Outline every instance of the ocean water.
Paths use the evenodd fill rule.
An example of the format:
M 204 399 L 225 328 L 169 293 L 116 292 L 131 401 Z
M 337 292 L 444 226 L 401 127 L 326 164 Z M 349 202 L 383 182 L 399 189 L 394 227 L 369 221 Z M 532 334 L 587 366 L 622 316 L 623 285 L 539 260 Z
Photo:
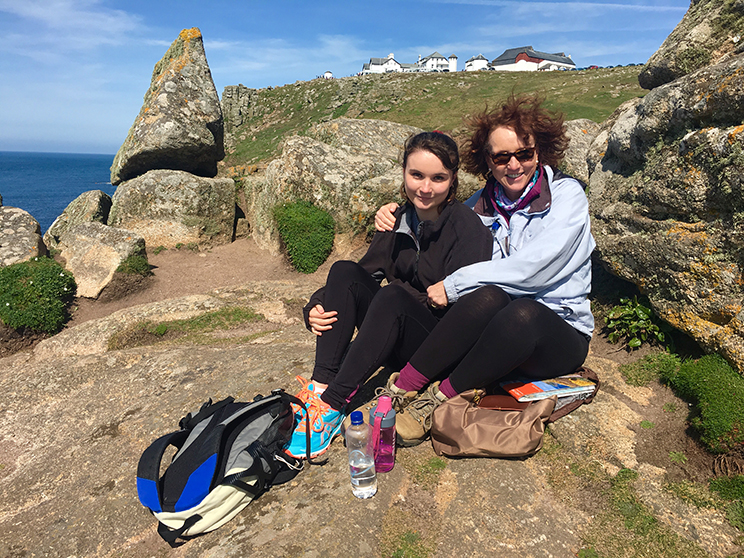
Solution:
M 47 153 L 17 152 L 0 152 L 0 194 L 3 206 L 17 207 L 29 212 L 39 223 L 43 234 L 67 206 L 72 201 L 82 193 L 91 190 L 101 190 L 112 196 L 116 188 L 110 184 L 110 167 L 115 155 Z

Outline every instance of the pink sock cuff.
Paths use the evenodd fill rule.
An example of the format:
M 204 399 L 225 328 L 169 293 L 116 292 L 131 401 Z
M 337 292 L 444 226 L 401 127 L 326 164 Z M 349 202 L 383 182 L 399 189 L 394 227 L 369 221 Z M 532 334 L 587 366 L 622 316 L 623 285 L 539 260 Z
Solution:
M 440 384 L 439 388 L 440 392 L 444 394 L 448 398 L 455 397 L 458 393 L 452 386 L 450 382 L 449 377 Z
M 431 381 L 419 372 L 408 362 L 400 371 L 400 376 L 395 383 L 395 386 L 406 391 L 418 391 L 429 383 Z

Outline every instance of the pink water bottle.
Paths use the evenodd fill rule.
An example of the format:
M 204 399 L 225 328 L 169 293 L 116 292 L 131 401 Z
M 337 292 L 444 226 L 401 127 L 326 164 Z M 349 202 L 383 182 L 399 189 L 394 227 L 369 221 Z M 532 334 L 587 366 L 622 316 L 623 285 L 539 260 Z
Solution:
M 369 418 L 369 422 L 373 430 L 374 452 L 375 468 L 377 472 L 386 472 L 392 470 L 394 466 L 396 441 L 395 418 L 396 414 L 389 396 L 381 396 L 376 406 L 370 410 Z

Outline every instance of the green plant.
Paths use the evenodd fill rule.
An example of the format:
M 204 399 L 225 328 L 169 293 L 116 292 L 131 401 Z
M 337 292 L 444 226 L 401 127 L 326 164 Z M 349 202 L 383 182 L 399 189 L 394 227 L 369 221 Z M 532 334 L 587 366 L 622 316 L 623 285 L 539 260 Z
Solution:
M 688 460 L 684 453 L 675 451 L 671 451 L 670 453 L 669 451 L 669 457 L 672 462 L 678 464 L 683 464 L 687 462 Z
M 300 201 L 292 203 L 279 205 L 274 210 L 274 216 L 281 236 L 292 264 L 297 270 L 303 273 L 313 273 L 323 263 L 330 253 L 333 247 L 334 233 L 335 224 L 331 215 L 305 201 Z
M 160 245 L 153 249 L 153 254 L 156 255 L 157 255 L 163 251 L 167 250 L 166 246 Z
M 61 329 L 67 316 L 67 308 L 74 296 L 77 287 L 73 276 L 54 260 L 44 257 L 37 257 L 32 260 L 0 268 L 0 318 L 5 325 L 14 329 L 26 328 L 47 333 L 56 333 Z
M 673 402 L 668 402 L 663 405 L 662 410 L 665 412 L 673 413 L 677 411 L 678 409 L 677 405 Z
M 744 441 L 744 379 L 730 367 L 720 355 L 713 354 L 698 359 L 683 362 L 677 370 L 666 370 L 662 375 L 662 380 L 669 384 L 680 397 L 694 404 L 693 415 L 690 422 L 694 429 L 698 431 L 701 440 L 713 453 L 723 453 L 741 446 Z
M 132 255 L 122 261 L 116 270 L 117 272 L 147 276 L 153 275 L 147 258 L 141 255 Z
M 634 386 L 644 386 L 653 381 L 657 381 L 664 375 L 676 371 L 680 365 L 680 360 L 676 355 L 664 352 L 650 354 L 631 363 L 625 364 L 620 366 L 620 371 L 627 384 Z
M 744 475 L 738 475 L 731 477 L 718 477 L 709 481 L 709 486 L 711 491 L 716 493 L 722 498 L 728 500 L 744 500 Z
M 611 343 L 616 343 L 621 339 L 626 339 L 629 348 L 639 348 L 643 342 L 654 342 L 663 343 L 666 337 L 652 311 L 649 307 L 638 301 L 637 295 L 632 298 L 620 298 L 620 304 L 612 308 L 608 314 L 606 326 L 610 331 L 608 338 Z
M 640 423 L 640 427 L 644 429 L 652 429 L 656 426 L 653 422 L 646 420 L 642 420 Z

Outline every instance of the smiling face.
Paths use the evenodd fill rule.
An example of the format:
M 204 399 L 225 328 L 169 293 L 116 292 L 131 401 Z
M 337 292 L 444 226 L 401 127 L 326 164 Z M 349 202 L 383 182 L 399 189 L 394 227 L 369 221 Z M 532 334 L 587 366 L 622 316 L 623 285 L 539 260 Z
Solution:
M 439 214 L 438 208 L 447 198 L 455 175 L 443 165 L 440 159 L 431 152 L 419 150 L 408 155 L 404 172 L 404 184 L 406 195 L 416 209 L 419 219 L 436 221 Z
M 513 153 L 525 148 L 535 147 L 534 139 L 531 135 L 526 143 L 512 128 L 504 127 L 497 127 L 490 133 L 488 142 L 489 146 L 486 158 L 488 166 L 494 177 L 502 186 L 507 197 L 513 201 L 518 199 L 524 191 L 534 174 L 538 164 L 538 154 L 536 149 L 533 157 L 526 161 L 519 161 L 513 154 L 506 164 L 495 164 L 490 154 Z

